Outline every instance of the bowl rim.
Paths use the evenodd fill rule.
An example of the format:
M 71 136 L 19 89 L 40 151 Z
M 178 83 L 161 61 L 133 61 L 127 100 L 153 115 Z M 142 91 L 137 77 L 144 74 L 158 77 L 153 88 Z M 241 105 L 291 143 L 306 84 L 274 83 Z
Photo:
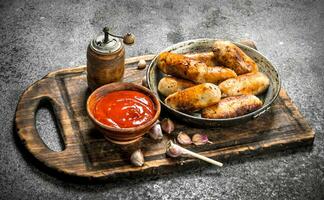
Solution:
M 102 128 L 108 131 L 115 132 L 125 133 L 134 132 L 140 131 L 150 126 L 155 123 L 158 119 L 161 111 L 161 107 L 160 102 L 158 99 L 151 90 L 148 89 L 143 86 L 137 84 L 126 82 L 113 82 L 115 83 L 111 83 L 103 85 L 94 90 L 88 97 L 86 105 L 87 113 L 91 120 Z M 153 102 L 156 108 L 156 112 L 153 118 L 145 123 L 141 125 L 133 127 L 123 128 L 118 128 L 109 126 L 102 123 L 96 119 L 93 115 L 89 105 L 90 103 L 90 99 L 100 91 L 110 87 L 115 86 L 115 85 L 122 86 L 128 86 L 136 88 L 141 91 L 144 91 L 144 94 L 148 96 Z M 110 92 L 118 91 L 127 90 L 133 90 L 131 89 L 117 89 Z
M 236 42 L 230 41 L 232 40 L 226 40 L 231 42 L 239 47 L 242 46 L 252 52 L 258 54 L 272 66 L 277 75 L 278 79 L 278 89 L 271 100 L 260 108 L 250 113 L 240 116 L 231 118 L 215 119 L 206 118 L 194 116 L 177 110 L 170 107 L 163 102 L 159 97 L 160 96 L 157 97 L 161 104 L 170 110 L 171 110 L 179 115 L 193 119 L 198 120 L 212 122 L 231 122 L 231 121 L 243 119 L 249 117 L 253 117 L 265 110 L 276 100 L 280 92 L 281 88 L 281 80 L 277 68 L 268 58 L 258 51 L 246 45 Z M 163 52 L 170 51 L 174 50 L 182 46 L 190 45 L 191 43 L 202 42 L 211 42 L 216 41 L 221 39 L 204 38 L 200 38 L 198 39 L 194 39 L 181 42 L 172 45 L 164 49 L 157 54 L 152 60 L 146 72 L 146 79 L 148 84 L 147 84 L 150 90 L 154 93 L 155 93 L 151 87 L 151 81 L 150 72 L 159 55 Z M 155 94 L 158 95 L 160 94 Z

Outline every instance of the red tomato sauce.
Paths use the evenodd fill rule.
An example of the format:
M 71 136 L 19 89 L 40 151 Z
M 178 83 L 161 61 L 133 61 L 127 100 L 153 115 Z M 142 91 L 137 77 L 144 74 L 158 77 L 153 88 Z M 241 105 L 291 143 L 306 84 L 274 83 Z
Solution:
M 93 113 L 95 118 L 102 123 L 108 126 L 118 128 L 127 128 L 139 126 L 147 122 L 153 118 L 156 112 L 156 110 L 151 98 L 140 92 L 128 90 L 122 91 L 117 91 L 109 93 L 100 99 L 96 104 Z

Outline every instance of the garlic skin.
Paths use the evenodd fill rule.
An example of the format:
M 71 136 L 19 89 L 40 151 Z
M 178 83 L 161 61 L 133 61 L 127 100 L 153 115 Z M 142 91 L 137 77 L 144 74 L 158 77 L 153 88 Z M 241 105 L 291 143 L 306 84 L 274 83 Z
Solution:
M 139 149 L 134 152 L 132 154 L 130 158 L 131 163 L 136 166 L 143 166 L 144 162 L 144 157 L 142 151 Z
M 173 122 L 173 121 L 168 118 L 164 118 L 161 122 L 161 126 L 163 131 L 169 134 L 173 132 L 175 128 L 175 126 Z
M 157 140 L 161 140 L 163 137 L 162 128 L 161 130 L 161 125 L 158 123 L 157 123 L 150 129 L 149 134 L 149 135 L 152 139 Z
M 192 136 L 192 142 L 196 145 L 202 145 L 207 143 L 211 143 L 209 140 L 207 135 L 201 134 L 196 134 Z
M 169 141 L 167 145 L 166 154 L 171 157 L 178 157 L 182 155 L 183 153 L 182 149 L 177 145 L 175 144 L 171 141 Z
M 177 140 L 179 144 L 186 145 L 192 144 L 192 140 L 191 139 L 186 133 L 181 131 L 177 136 Z

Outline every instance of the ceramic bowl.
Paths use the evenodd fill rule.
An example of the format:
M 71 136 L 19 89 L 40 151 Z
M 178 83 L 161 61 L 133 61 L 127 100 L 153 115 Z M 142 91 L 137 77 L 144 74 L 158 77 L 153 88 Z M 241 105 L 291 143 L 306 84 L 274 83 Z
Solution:
M 160 79 L 167 75 L 165 75 L 159 70 L 157 66 L 157 58 L 159 54 L 154 58 L 149 66 L 146 74 L 146 78 L 148 85 L 149 89 L 157 96 L 163 108 L 180 120 L 188 123 L 194 125 L 206 127 L 207 126 L 211 127 L 220 126 L 229 126 L 241 123 L 250 120 L 259 116 L 269 109 L 271 105 L 277 97 L 279 93 L 281 85 L 279 75 L 275 67 L 266 57 L 256 50 L 242 44 L 233 42 L 236 45 L 255 61 L 258 65 L 260 71 L 264 73 L 269 77 L 270 81 L 270 85 L 267 91 L 261 95 L 257 96 L 263 101 L 263 106 L 259 109 L 255 111 L 239 117 L 224 119 L 209 119 L 201 117 L 200 113 L 195 113 L 189 114 L 178 111 L 168 106 L 164 102 L 164 98 L 158 91 L 157 87 Z M 216 39 L 209 39 L 197 39 L 183 42 L 175 44 L 163 50 L 162 52 L 166 51 L 183 54 L 191 53 L 208 52 L 212 51 L 212 46 Z
M 88 115 L 95 125 L 96 128 L 101 132 L 102 132 L 107 139 L 114 143 L 121 144 L 128 144 L 134 142 L 138 140 L 147 132 L 148 132 L 157 120 L 160 114 L 161 109 L 159 100 L 156 97 L 151 91 L 146 88 L 142 86 L 131 83 L 113 83 L 107 84 L 102 86 L 98 88 L 88 97 L 87 104 L 87 111 Z M 141 125 L 136 127 L 126 128 L 117 128 L 108 126 L 98 121 L 93 115 L 93 111 L 98 100 L 107 94 L 116 91 L 121 91 L 124 90 L 132 90 L 140 92 L 150 97 L 153 102 L 155 106 L 156 112 L 153 118 L 149 121 Z

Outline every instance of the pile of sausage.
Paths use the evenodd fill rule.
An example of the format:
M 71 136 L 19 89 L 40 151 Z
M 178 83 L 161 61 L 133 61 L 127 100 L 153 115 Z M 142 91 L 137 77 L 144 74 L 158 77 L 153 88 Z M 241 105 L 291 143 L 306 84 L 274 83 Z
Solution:
M 161 53 L 157 61 L 158 68 L 164 73 L 168 75 L 160 80 L 158 86 L 158 91 L 166 97 L 165 102 L 167 105 L 179 111 L 187 113 L 201 111 L 201 116 L 205 118 L 212 118 L 216 119 L 237 117 L 254 111 L 262 107 L 262 101 L 256 96 L 266 91 L 269 86 L 269 79 L 266 75 L 259 71 L 256 63 L 239 48 L 234 44 L 228 41 L 216 41 L 213 45 L 213 51 L 210 52 L 185 55 L 168 52 Z

